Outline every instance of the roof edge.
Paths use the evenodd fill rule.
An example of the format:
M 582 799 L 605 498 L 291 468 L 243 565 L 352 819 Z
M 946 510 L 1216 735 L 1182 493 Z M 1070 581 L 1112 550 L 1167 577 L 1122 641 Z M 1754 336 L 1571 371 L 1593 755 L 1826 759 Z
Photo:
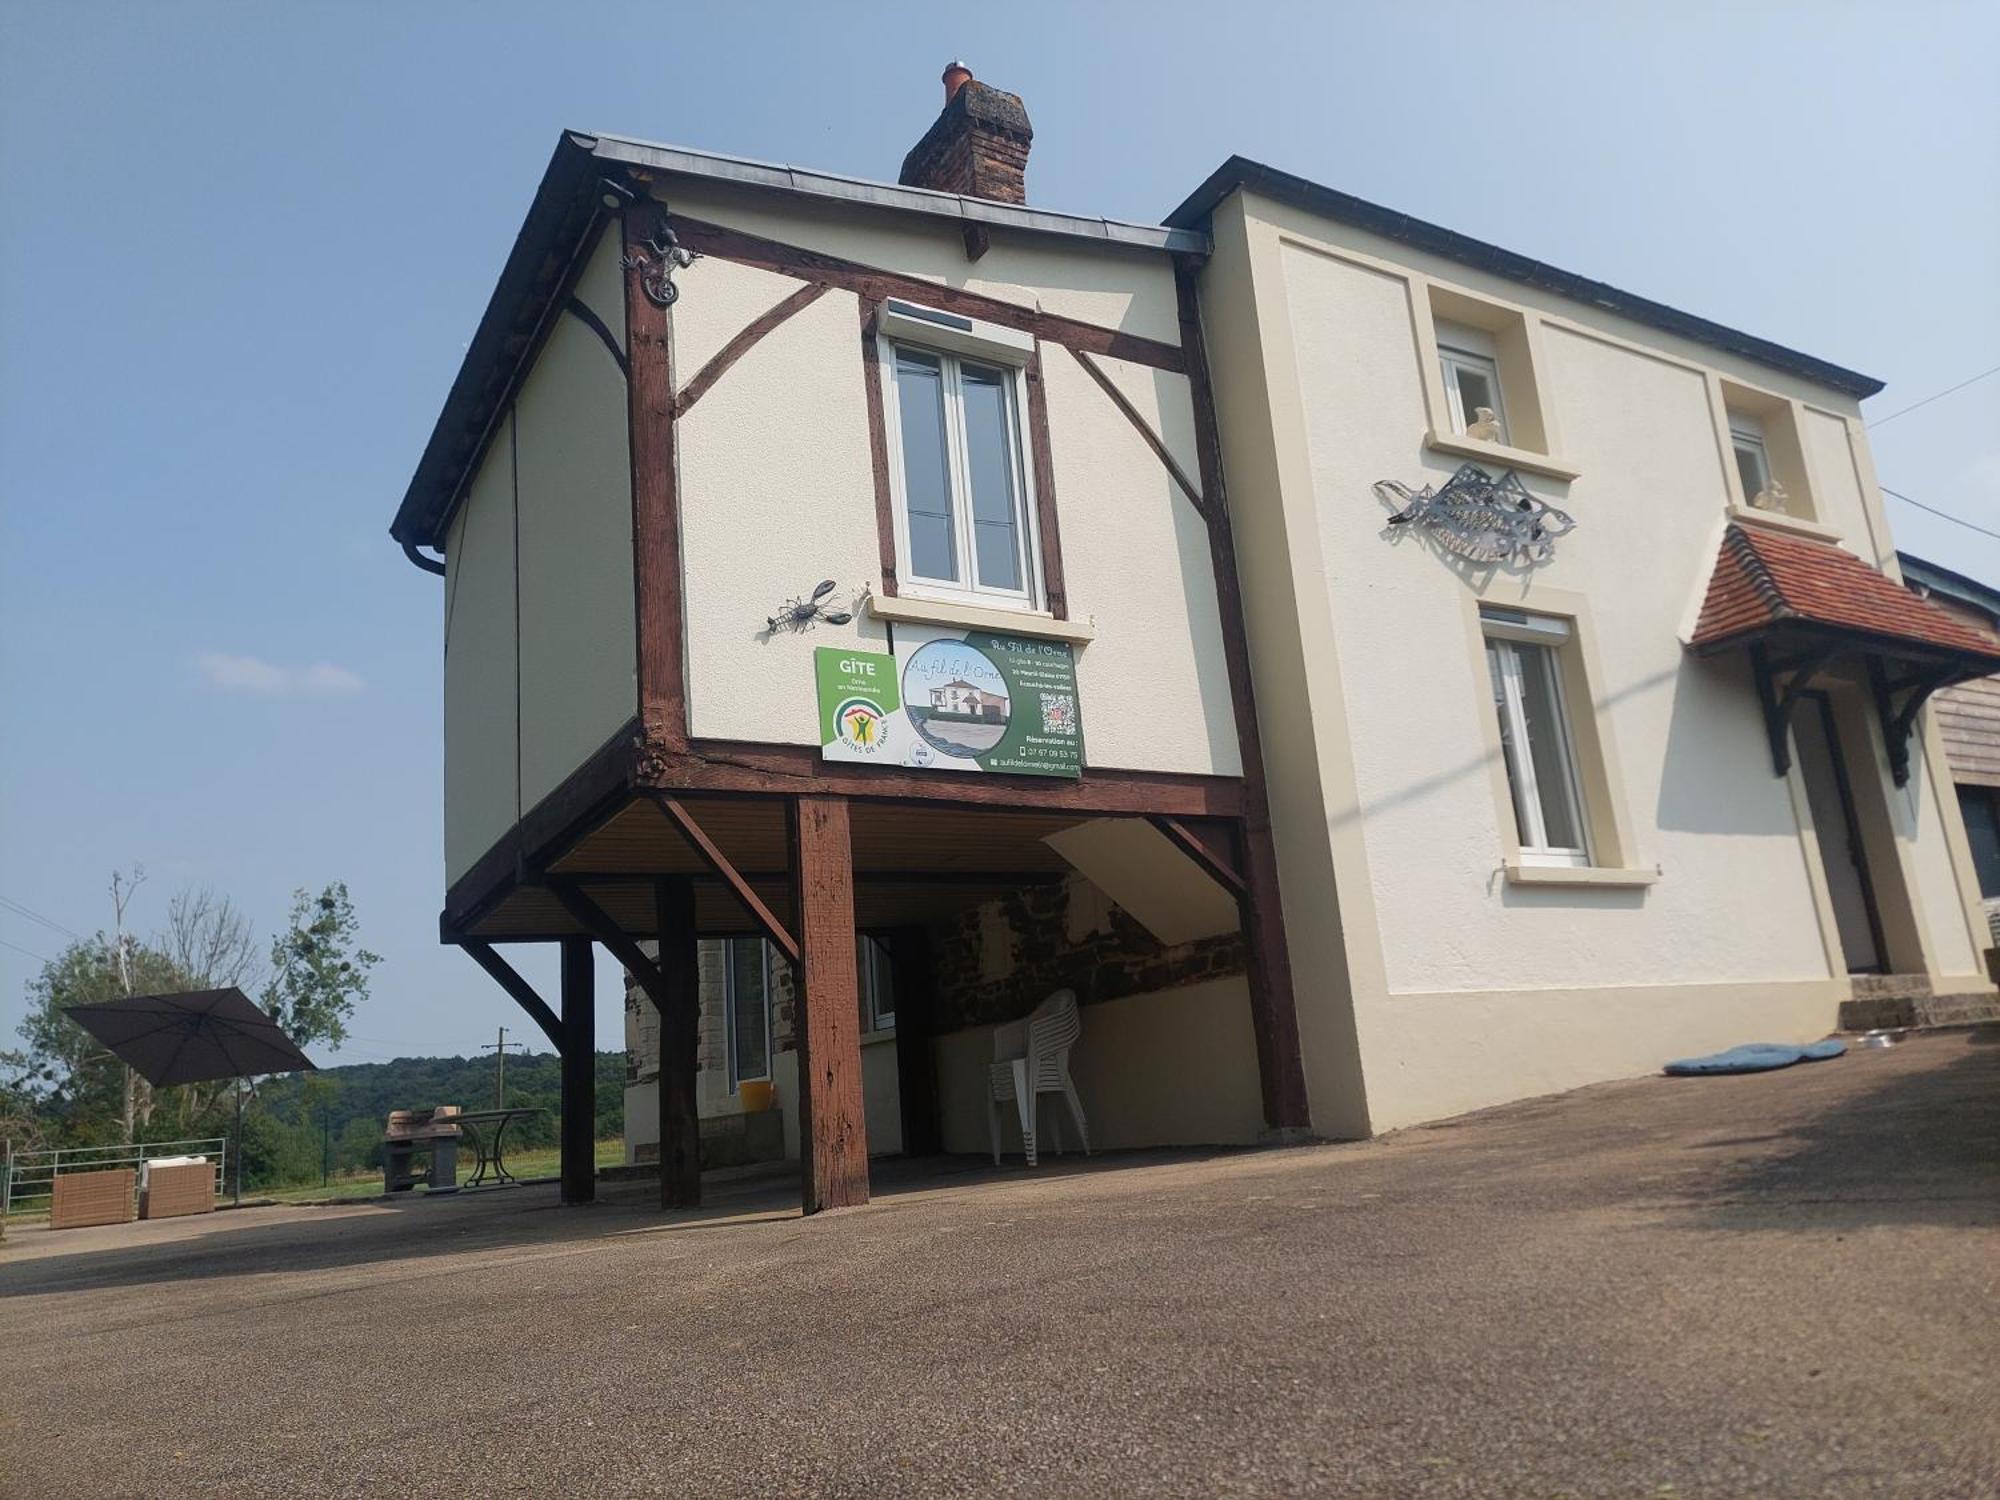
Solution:
M 1249 190 L 1509 280 L 1572 299 L 1691 341 L 1722 350 L 1861 399 L 1880 393 L 1885 382 L 1790 348 L 1367 201 L 1239 155 L 1232 155 L 1162 220 L 1168 226 L 1187 229 L 1203 227 L 1215 208 L 1234 191 Z

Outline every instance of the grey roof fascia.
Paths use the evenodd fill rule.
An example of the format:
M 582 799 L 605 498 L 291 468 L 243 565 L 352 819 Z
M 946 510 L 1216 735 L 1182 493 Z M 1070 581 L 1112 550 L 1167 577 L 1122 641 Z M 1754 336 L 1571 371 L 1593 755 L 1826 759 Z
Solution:
M 1602 309 L 1642 324 L 1863 399 L 1880 392 L 1884 382 L 1804 353 L 1381 206 L 1241 156 L 1231 156 L 1164 219 L 1168 225 L 1187 228 L 1205 225 L 1214 209 L 1234 191 L 1244 189 L 1512 281 Z
M 604 161 L 651 170 L 833 200 L 963 222 L 970 221 L 1001 228 L 1172 253 L 1206 255 L 1210 237 L 1195 228 L 1145 225 L 1002 203 L 931 190 L 877 182 L 822 171 L 618 137 L 575 134 L 573 139 L 590 145 L 594 155 Z

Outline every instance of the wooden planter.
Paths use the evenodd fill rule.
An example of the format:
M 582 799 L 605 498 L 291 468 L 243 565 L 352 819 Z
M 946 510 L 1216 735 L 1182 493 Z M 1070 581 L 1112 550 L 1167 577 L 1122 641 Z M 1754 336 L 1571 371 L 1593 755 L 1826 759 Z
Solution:
M 49 1222 L 51 1230 L 130 1222 L 136 1217 L 135 1193 L 137 1172 L 129 1168 L 59 1174 L 54 1178 Z

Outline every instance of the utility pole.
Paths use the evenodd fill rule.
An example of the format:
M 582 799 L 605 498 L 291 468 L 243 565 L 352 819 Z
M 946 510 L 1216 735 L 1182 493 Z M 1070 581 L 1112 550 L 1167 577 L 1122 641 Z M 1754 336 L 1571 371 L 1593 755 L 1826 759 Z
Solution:
M 144 881 L 143 871 L 136 868 L 129 882 L 118 871 L 113 873 L 110 891 L 114 903 L 115 962 L 123 994 L 128 999 L 132 997 L 133 988 L 128 949 L 123 923 L 127 906 L 138 885 Z M 123 1065 L 123 1097 L 122 1120 L 124 1142 L 129 1145 L 134 1141 L 138 1082 L 134 1070 L 128 1065 Z
M 525 1044 L 507 1041 L 506 1026 L 499 1026 L 497 1043 L 482 1045 L 481 1050 L 495 1051 L 496 1057 L 496 1108 L 505 1109 L 504 1063 L 506 1051 L 511 1047 L 525 1052 Z

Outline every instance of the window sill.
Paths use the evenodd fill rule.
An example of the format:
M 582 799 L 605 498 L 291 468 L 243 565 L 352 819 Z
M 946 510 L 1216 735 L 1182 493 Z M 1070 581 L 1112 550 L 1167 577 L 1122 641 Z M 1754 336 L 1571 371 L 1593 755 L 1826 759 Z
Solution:
M 1660 879 L 1659 872 L 1653 869 L 1609 867 L 1540 865 L 1509 861 L 1504 866 L 1507 883 L 1525 885 L 1580 886 L 1638 888 L 1652 885 Z
M 865 604 L 871 616 L 886 621 L 960 626 L 999 634 L 1062 640 L 1081 644 L 1095 638 L 1095 627 L 1087 621 L 1059 619 L 1044 611 L 1013 610 L 911 596 L 884 596 L 870 593 Z
M 1579 469 L 1547 455 L 1499 444 L 1467 439 L 1461 436 L 1429 430 L 1425 435 L 1425 446 L 1431 450 L 1455 456 L 1485 461 L 1500 466 L 1528 471 L 1567 481 L 1580 477 Z
M 1730 519 L 1734 522 L 1832 543 L 1841 542 L 1841 534 L 1837 529 L 1786 513 L 1733 504 L 1727 507 Z
M 859 1038 L 859 1045 L 865 1048 L 881 1044 L 891 1043 L 895 1040 L 896 1032 L 893 1026 L 872 1031 L 864 1031 Z

